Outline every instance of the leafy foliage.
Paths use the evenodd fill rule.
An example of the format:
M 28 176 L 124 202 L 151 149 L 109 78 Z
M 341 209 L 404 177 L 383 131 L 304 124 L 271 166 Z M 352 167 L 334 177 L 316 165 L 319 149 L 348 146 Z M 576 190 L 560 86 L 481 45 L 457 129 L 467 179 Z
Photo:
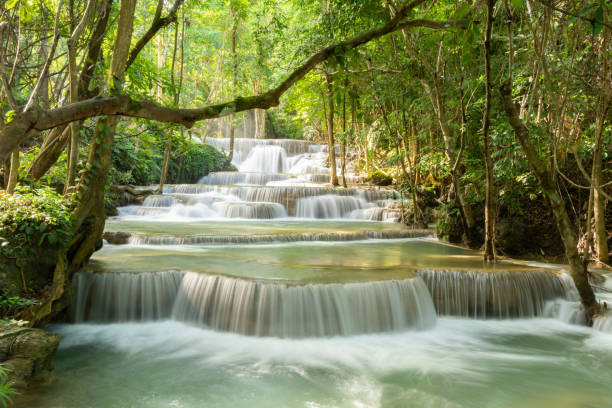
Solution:
M 18 393 L 13 389 L 12 384 L 8 379 L 7 373 L 5 368 L 0 364 L 0 404 L 3 408 L 7 408 L 11 403 L 11 396 Z
M 71 203 L 50 188 L 43 188 L 33 189 L 24 186 L 11 195 L 0 190 L 0 254 L 9 257 L 21 257 L 36 254 L 36 248 L 43 246 L 49 246 L 65 247 L 69 240 L 72 221 Z

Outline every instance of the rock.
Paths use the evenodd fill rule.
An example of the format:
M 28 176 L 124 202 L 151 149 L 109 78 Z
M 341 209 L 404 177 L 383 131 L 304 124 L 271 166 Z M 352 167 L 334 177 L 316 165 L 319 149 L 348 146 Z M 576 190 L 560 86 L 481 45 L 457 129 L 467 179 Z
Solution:
M 13 381 L 13 386 L 17 388 L 24 388 L 49 382 L 52 377 L 52 371 L 54 367 L 53 358 L 60 342 L 60 335 L 38 329 L 13 326 L 0 326 L 0 362 L 7 371 L 9 381 Z
M 114 232 L 108 231 L 103 233 L 103 239 L 105 239 L 109 244 L 120 245 L 127 244 L 129 239 L 131 235 L 130 233 L 118 231 Z

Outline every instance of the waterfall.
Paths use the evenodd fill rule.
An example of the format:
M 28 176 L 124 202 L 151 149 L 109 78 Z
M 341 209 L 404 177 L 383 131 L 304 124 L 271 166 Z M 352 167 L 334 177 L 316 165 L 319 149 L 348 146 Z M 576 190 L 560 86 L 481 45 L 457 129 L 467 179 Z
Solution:
M 215 172 L 207 175 L 199 180 L 198 184 L 223 185 L 235 185 L 239 184 L 254 185 L 260 185 L 264 186 L 268 183 L 278 181 L 283 181 L 289 179 L 289 176 L 283 174 L 271 173 L 259 173 L 237 172 Z
M 326 146 L 322 146 L 312 142 L 300 140 L 282 139 L 258 139 L 234 138 L 234 156 L 233 163 L 238 166 L 246 160 L 252 150 L 258 147 L 267 146 L 281 147 L 287 156 L 292 156 L 309 153 L 317 153 L 326 150 Z M 206 143 L 226 152 L 229 152 L 229 138 L 207 138 Z
M 373 202 L 386 199 L 392 192 L 381 190 L 363 190 L 350 188 L 344 189 L 337 189 L 325 187 L 297 186 L 230 186 L 208 185 L 168 185 L 164 188 L 167 194 L 178 195 L 191 195 L 192 200 L 198 200 L 200 195 L 207 195 L 212 193 L 219 194 L 229 197 L 233 197 L 238 200 L 252 202 L 272 202 L 282 204 L 285 208 L 289 216 L 296 215 L 296 202 L 301 198 L 320 196 L 324 195 L 345 196 L 354 197 L 370 203 L 374 206 Z M 355 203 L 358 202 L 362 204 L 355 204 L 351 209 L 364 208 L 367 206 L 363 201 L 351 200 Z
M 609 333 L 612 333 L 612 313 L 608 312 L 607 313 L 597 316 L 594 320 L 593 324 L 593 328 L 597 330 Z
M 436 316 L 433 304 L 425 286 L 420 278 L 359 283 L 294 285 L 282 283 L 264 282 L 188 272 L 166 272 L 133 274 L 127 273 L 80 273 L 75 276 L 75 293 L 74 315 L 77 322 L 90 321 L 99 322 L 162 319 L 170 317 L 176 320 L 196 323 L 218 330 L 258 336 L 291 337 L 296 338 L 359 334 L 429 328 L 435 324 Z
M 249 244 L 303 242 L 324 241 L 356 241 L 374 239 L 401 239 L 431 236 L 428 231 L 418 230 L 399 230 L 397 231 L 371 231 L 349 232 L 313 233 L 268 234 L 244 235 L 218 235 L 174 236 L 155 236 L 133 235 L 128 240 L 130 245 L 173 245 L 222 244 Z
M 296 216 L 302 218 L 341 218 L 352 211 L 365 208 L 372 205 L 362 198 L 350 196 L 330 195 L 322 195 L 314 197 L 307 197 L 298 199 L 296 206 Z
M 523 272 L 499 272 L 424 270 L 419 270 L 418 273 L 425 282 L 430 292 L 438 314 L 476 318 L 524 318 L 544 315 L 546 301 L 557 298 L 576 299 L 577 295 L 576 290 L 570 278 L 565 275 L 542 270 Z
M 220 215 L 225 218 L 235 218 L 258 219 L 267 219 L 287 217 L 287 213 L 283 205 L 277 203 L 257 202 L 253 203 L 247 202 L 231 202 L 227 203 L 219 203 L 215 206 L 220 209 Z
M 261 145 L 259 146 L 255 146 L 250 152 L 246 160 L 239 165 L 239 171 L 246 172 L 282 173 L 287 170 L 287 158 L 285 149 L 281 146 L 267 145 Z
M 87 321 L 96 322 L 111 322 L 153 320 L 163 319 L 171 317 L 172 307 L 181 283 L 182 274 L 174 272 L 161 272 L 157 273 L 76 273 L 73 280 L 74 297 L 73 302 L 73 309 L 74 321 L 78 323 Z
M 166 195 L 152 195 L 145 198 L 142 205 L 144 207 L 171 207 L 176 203 L 176 199 L 174 197 Z

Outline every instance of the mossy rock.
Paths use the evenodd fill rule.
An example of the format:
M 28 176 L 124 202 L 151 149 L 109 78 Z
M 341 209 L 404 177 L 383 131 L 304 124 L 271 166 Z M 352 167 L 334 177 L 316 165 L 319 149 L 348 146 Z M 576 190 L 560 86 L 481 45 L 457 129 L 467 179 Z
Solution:
M 377 170 L 370 174 L 365 180 L 366 182 L 379 186 L 388 186 L 393 184 L 393 178 L 389 175 Z

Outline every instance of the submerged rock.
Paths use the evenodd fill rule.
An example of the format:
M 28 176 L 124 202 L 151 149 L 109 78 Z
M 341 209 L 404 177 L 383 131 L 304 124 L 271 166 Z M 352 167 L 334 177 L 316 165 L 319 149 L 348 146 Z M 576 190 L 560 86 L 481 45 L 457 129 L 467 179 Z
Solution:
M 107 241 L 110 244 L 116 245 L 120 245 L 127 244 L 131 234 L 126 232 L 116 231 L 106 231 L 103 235 L 103 239 Z
M 7 371 L 9 381 L 13 382 L 13 386 L 17 388 L 24 388 L 45 383 L 51 380 L 53 367 L 53 358 L 60 342 L 60 335 L 39 329 L 10 326 L 0 326 L 0 362 Z

